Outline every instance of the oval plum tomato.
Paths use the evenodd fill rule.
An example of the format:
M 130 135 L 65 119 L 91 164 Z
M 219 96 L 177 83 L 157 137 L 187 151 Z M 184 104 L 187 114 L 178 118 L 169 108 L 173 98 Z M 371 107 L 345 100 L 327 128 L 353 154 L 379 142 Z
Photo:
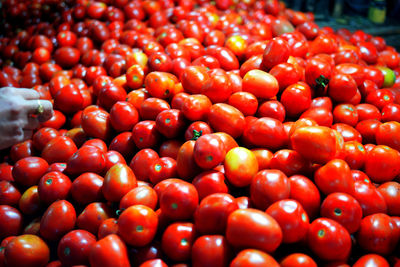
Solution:
M 56 171 L 52 171 L 47 173 L 40 178 L 38 185 L 38 191 L 41 201 L 47 204 L 50 204 L 54 202 L 59 199 L 65 199 L 69 196 L 72 183 L 68 176 L 62 173 Z
M 78 217 L 77 220 L 77 225 L 79 229 L 82 229 L 90 232 L 95 235 L 97 235 L 98 231 L 99 228 L 103 221 L 110 218 L 112 215 L 111 210 L 105 203 L 97 202 L 93 202 L 86 206 L 85 208 Z
M 241 65 L 240 70 L 240 76 L 243 77 L 244 77 L 246 73 L 250 71 L 250 70 L 259 69 L 261 68 L 262 58 L 262 54 L 258 54 L 249 58 Z M 280 76 L 274 75 L 272 72 L 271 74 L 278 80 L 278 84 L 280 82 L 279 77 Z
M 288 85 L 284 90 L 281 96 L 281 102 L 285 108 L 286 114 L 290 117 L 296 117 L 305 111 L 310 107 L 311 103 L 311 89 L 306 83 L 302 82 L 299 82 Z
M 268 100 L 259 105 L 258 111 L 257 112 L 257 116 L 260 117 L 270 117 L 282 122 L 285 120 L 286 113 L 285 108 L 282 103 L 276 100 Z
M 365 171 L 369 178 L 374 182 L 380 183 L 390 181 L 394 179 L 400 172 L 400 153 L 396 150 L 384 145 L 379 145 L 374 147 L 371 151 L 367 152 L 365 163 Z
M 397 150 L 398 152 L 400 149 L 400 133 L 399 135 L 400 127 L 400 123 L 395 121 L 389 121 L 391 122 L 386 122 L 380 125 L 379 126 L 376 132 L 375 139 L 376 137 L 376 143 L 379 145 L 385 145 Z
M 287 87 L 300 81 L 302 77 L 301 73 L 301 69 L 300 69 L 293 64 L 289 63 L 282 63 L 273 67 L 269 72 L 272 75 L 276 78 L 279 84 L 280 91 L 282 92 Z
M 153 163 L 152 163 L 149 169 L 148 176 L 151 183 L 155 184 L 163 180 L 170 178 L 177 177 L 177 164 L 175 159 L 168 157 L 162 157 L 158 159 Z
M 301 267 L 317 267 L 317 263 L 309 256 L 305 254 L 301 253 L 292 253 L 284 258 L 280 263 L 280 266 L 283 267 L 292 267 L 296 266 Z
M 197 238 L 192 247 L 192 252 L 191 256 L 192 260 L 192 267 L 211 266 L 227 266 L 229 262 L 229 258 L 230 248 L 228 243 L 225 237 L 221 235 L 205 235 Z
M 298 201 L 302 205 L 308 216 L 311 219 L 315 218 L 319 212 L 321 200 L 320 192 L 316 186 L 311 180 L 304 176 L 300 175 L 294 175 L 289 177 L 290 187 L 290 198 Z
M 140 149 L 152 147 L 156 146 L 160 139 L 161 134 L 157 131 L 156 126 L 156 122 L 151 120 L 144 120 L 139 122 L 133 127 L 132 132 L 132 138 L 136 146 Z
M 49 166 L 47 162 L 43 158 L 37 157 L 27 157 L 17 161 L 14 166 L 12 170 L 12 175 L 15 182 L 21 185 L 25 186 L 29 186 L 36 185 L 40 179 L 46 172 L 46 171 Z
M 76 85 L 71 83 L 63 87 L 55 94 L 54 99 L 54 107 L 59 110 L 67 114 L 71 114 L 76 112 L 82 109 L 84 103 L 84 99 L 79 89 Z
M 156 128 L 158 132 L 159 132 L 166 137 L 170 139 L 178 137 L 181 132 L 185 129 L 186 125 L 186 120 L 185 120 L 183 112 L 177 109 L 170 109 L 162 111 L 157 115 L 155 122 L 156 120 Z
M 19 210 L 24 214 L 32 215 L 33 214 L 37 213 L 40 209 L 42 205 L 40 204 L 42 204 L 39 197 L 38 190 L 38 186 L 31 186 L 24 192 L 19 200 L 18 207 L 19 205 Z
M 278 170 L 271 169 L 267 170 L 263 170 L 258 172 L 253 178 L 250 185 L 250 198 L 253 205 L 258 208 L 264 210 L 268 208 L 271 204 L 283 199 L 289 198 L 290 192 L 290 184 L 288 179 L 284 173 Z
M 71 156 L 77 151 L 77 148 L 74 142 L 69 137 L 63 136 L 57 136 L 46 144 L 46 145 L 43 149 L 41 154 L 42 158 L 48 162 L 49 163 L 62 162 L 66 163 Z
M 252 247 L 270 253 L 276 250 L 282 242 L 282 231 L 278 223 L 269 215 L 259 210 L 253 209 L 237 209 L 229 215 L 227 224 L 226 235 L 228 242 L 237 247 Z
M 98 229 L 98 235 L 97 235 L 99 240 L 109 235 L 118 233 L 118 228 L 117 219 L 113 218 L 110 218 L 103 220 Z
M 387 213 L 387 205 L 383 196 L 379 191 L 373 184 L 367 182 L 363 181 L 355 181 L 355 189 L 352 195 L 359 203 L 363 211 L 363 217 L 373 214 L 378 213 Z
M 283 149 L 276 152 L 271 159 L 268 167 L 271 169 L 277 169 L 289 176 L 296 174 L 302 174 L 308 173 L 311 167 L 311 163 L 306 160 L 297 152 L 293 150 Z
M 208 135 L 203 135 L 199 137 L 196 141 L 193 154 L 197 165 L 204 169 L 211 169 L 222 163 L 225 157 L 226 151 L 225 146 L 221 139 L 218 135 L 212 134 L 206 134 Z
M 58 200 L 51 204 L 47 209 L 43 215 L 40 222 L 40 235 L 45 239 L 54 241 L 59 239 L 74 228 L 76 220 L 76 213 L 74 208 L 72 204 L 65 200 Z
M 338 73 L 339 74 L 334 74 L 331 78 L 329 82 L 328 89 L 328 93 L 332 100 L 339 102 L 347 102 L 352 99 L 352 97 L 356 94 L 357 90 L 357 85 L 354 79 L 350 75 Z
M 55 51 L 53 56 L 57 64 L 64 68 L 70 68 L 78 64 L 80 57 L 80 52 L 77 48 L 65 46 L 66 47 L 61 47 L 59 48 Z
M 344 143 L 343 154 L 343 158 L 347 163 L 351 169 L 361 169 L 364 165 L 367 153 L 362 144 L 356 141 L 349 141 Z
M 82 174 L 75 179 L 72 184 L 71 189 L 71 195 L 74 200 L 78 203 L 84 205 L 94 202 L 99 201 L 103 198 L 102 189 L 104 179 L 100 175 L 93 173 L 88 172 Z
M 111 234 L 96 242 L 92 247 L 89 256 L 90 266 L 97 267 L 129 267 L 130 265 L 127 248 L 125 244 L 120 237 L 114 234 Z
M 301 114 L 300 119 L 305 118 L 314 120 L 319 126 L 322 126 L 331 127 L 333 122 L 333 115 L 331 111 L 325 108 L 320 107 L 316 107 L 314 108 L 310 108 Z
M 105 176 L 104 175 L 104 180 L 102 188 L 103 195 L 108 201 L 112 201 L 116 202 L 120 201 L 122 197 L 132 189 L 137 186 L 137 183 L 135 175 L 131 168 L 125 164 L 118 163 L 109 169 Z
M 381 114 L 378 108 L 374 106 L 371 104 L 365 103 L 361 103 L 363 104 L 358 104 L 356 107 L 357 112 L 359 115 L 359 121 L 367 120 L 371 119 L 375 119 L 379 121 L 381 120 Z
M 362 219 L 359 230 L 356 237 L 357 241 L 362 248 L 372 253 L 377 253 L 382 255 L 386 255 L 390 254 L 394 250 L 399 238 L 396 230 L 397 226 L 391 218 L 391 217 L 386 214 L 382 213 L 377 213 L 365 217 Z
M 32 137 L 33 145 L 38 151 L 42 151 L 46 144 L 55 137 L 60 135 L 56 129 L 47 127 L 44 127 L 37 130 Z
M 202 87 L 202 89 L 201 93 L 205 95 L 210 99 L 212 103 L 226 102 L 232 93 L 232 90 L 231 81 L 229 77 L 226 73 L 225 71 L 220 71 L 217 69 L 212 70 L 208 71 L 210 76 L 210 82 Z
M 268 99 L 276 96 L 279 91 L 279 86 L 278 82 L 275 77 L 268 73 L 261 70 L 254 69 L 256 70 L 251 70 L 245 74 L 243 78 L 242 85 L 242 89 L 243 91 L 251 93 L 259 99 Z
M 236 108 L 243 113 L 244 116 L 251 116 L 255 114 L 257 110 L 258 106 L 258 101 L 256 97 L 252 94 L 248 92 L 235 92 L 230 96 L 228 100 L 228 104 Z
M 119 101 L 114 104 L 110 110 L 110 122 L 112 126 L 116 131 L 120 132 L 127 131 L 131 131 L 134 125 L 138 123 L 139 121 L 139 114 L 135 107 L 130 103 L 125 101 Z
M 264 148 L 274 150 L 281 148 L 287 141 L 288 138 L 286 132 L 285 134 L 283 123 L 275 119 L 267 117 L 263 117 L 250 122 L 245 128 L 243 134 L 243 139 L 249 144 L 256 147 Z
M 148 181 L 149 179 L 148 174 L 150 171 L 150 166 L 159 158 L 158 154 L 154 150 L 147 148 L 148 149 L 143 149 L 137 152 L 133 158 L 132 159 L 129 166 L 133 171 L 134 172 L 137 179 L 141 181 Z
M 194 215 L 194 223 L 197 231 L 202 234 L 224 234 L 226 229 L 226 225 L 228 216 L 235 210 L 239 208 L 235 198 L 228 194 L 222 193 L 215 193 L 205 197 L 200 203 L 200 205 L 198 206 Z
M 338 145 L 337 144 L 338 140 L 334 132 L 330 128 L 322 126 L 309 126 L 296 129 L 290 138 L 293 149 L 301 154 L 305 158 L 313 162 L 320 163 L 325 163 L 334 158 L 338 152 L 337 149 Z
M 334 261 L 339 260 L 345 260 L 349 257 L 351 249 L 351 239 L 350 235 L 346 229 L 342 225 L 335 221 L 327 218 L 318 218 L 311 223 L 309 229 L 307 236 L 307 242 L 310 249 L 320 258 L 324 260 Z
M 199 174 L 193 179 L 192 183 L 196 188 L 198 192 L 199 198 L 199 200 L 201 200 L 207 196 L 208 196 L 215 193 L 228 193 L 228 188 L 225 182 L 225 178 L 224 174 L 218 171 L 210 170 L 212 171 L 206 171 Z
M 24 266 L 28 267 L 41 266 L 45 266 L 49 262 L 50 256 L 50 251 L 48 245 L 39 237 L 35 235 L 28 234 L 24 234 L 14 238 L 8 243 L 4 249 L 4 255 L 6 264 L 10 266 Z
M 400 122 L 400 105 L 398 104 L 392 103 L 388 103 L 382 110 L 382 118 L 381 118 L 383 122 L 387 122 L 392 121 Z
M 208 120 L 212 128 L 216 131 L 221 131 L 226 133 L 230 135 L 234 138 L 236 138 L 242 135 L 245 124 L 244 116 L 239 110 L 232 106 L 224 103 L 218 103 L 211 106 L 208 113 Z
M 277 221 L 280 226 L 282 230 L 283 236 L 282 243 L 294 243 L 300 241 L 304 239 L 307 233 L 309 225 L 309 220 L 307 215 L 300 203 L 295 200 L 285 199 L 286 200 L 281 200 L 274 203 L 267 208 L 266 213 L 273 217 Z
M 173 223 L 168 226 L 162 235 L 161 241 L 162 251 L 171 259 L 175 261 L 186 261 L 190 259 L 191 254 L 192 246 L 195 240 L 195 236 L 196 234 L 194 226 L 192 223 L 184 222 L 176 222 L 178 223 Z
M 332 193 L 336 192 L 340 192 L 352 194 L 354 190 L 354 182 L 352 177 L 350 168 L 347 163 L 343 160 L 339 159 L 335 159 L 330 161 L 321 167 L 316 171 L 314 175 L 314 179 L 315 183 L 320 190 L 326 195 Z
M 111 130 L 112 128 L 110 120 L 110 116 L 108 112 L 97 106 L 92 105 L 85 108 L 82 113 L 82 127 L 86 134 L 91 137 L 98 138 L 104 140 L 108 139 L 111 134 Z
M 387 205 L 388 210 L 388 214 L 392 216 L 399 216 L 400 214 L 400 210 L 399 206 L 400 200 L 400 184 L 397 182 L 393 181 L 389 181 L 382 184 L 378 187 L 378 190 L 384 198 Z
M 278 267 L 280 266 L 276 260 L 271 256 L 267 253 L 264 252 L 257 249 L 244 249 L 237 254 L 235 258 L 231 261 L 230 266 L 233 267 L 240 267 L 251 266 L 258 267 L 265 266 Z
M 89 255 L 92 247 L 96 242 L 96 237 L 92 234 L 84 230 L 75 230 L 70 232 L 63 236 L 58 245 L 57 252 L 58 257 L 62 264 L 67 265 L 72 265 L 89 264 Z
M 291 53 L 291 50 L 288 44 L 284 39 L 280 38 L 275 38 L 273 39 L 268 41 L 265 48 L 263 55 L 263 57 L 262 66 L 267 70 L 269 70 L 278 64 L 286 62 L 289 57 Z
M 335 123 L 345 123 L 353 127 L 355 127 L 359 119 L 358 112 L 356 109 L 356 107 L 350 104 L 340 104 L 335 107 L 333 111 L 333 118 Z
M 136 205 L 143 205 L 155 210 L 158 203 L 158 197 L 156 192 L 152 187 L 144 185 L 142 185 L 134 188 L 124 195 L 119 204 L 119 208 L 122 210 L 126 209 L 131 206 Z
M 74 175 L 78 175 L 84 172 L 89 172 L 100 173 L 104 170 L 105 166 L 105 160 L 104 153 L 98 147 L 92 146 L 83 146 L 77 150 L 69 159 L 67 163 L 67 167 L 65 171 L 69 174 Z
M 181 82 L 185 92 L 192 94 L 199 94 L 202 92 L 202 88 L 210 83 L 210 77 L 208 73 L 206 68 L 201 66 L 188 66 L 183 72 L 181 76 Z
M 192 184 L 182 181 L 178 183 L 170 183 L 162 192 L 160 198 L 160 208 L 163 213 L 169 218 L 175 220 L 185 220 L 191 218 L 195 211 L 199 203 L 198 194 L 196 188 Z
M 121 237 L 127 244 L 135 246 L 144 246 L 149 244 L 153 239 L 156 233 L 157 229 L 158 222 L 158 218 L 155 212 L 150 208 L 146 206 L 142 205 L 133 205 L 126 209 L 122 213 L 118 219 L 118 232 Z
M 258 171 L 258 161 L 253 152 L 243 147 L 235 147 L 228 152 L 225 156 L 224 165 L 225 175 L 229 182 L 235 186 L 240 187 L 249 186 L 254 176 Z
M 173 75 L 169 73 L 165 72 L 154 71 L 146 75 L 145 82 L 145 86 L 150 96 L 163 99 L 167 99 L 168 98 L 172 95 L 177 78 Z
M 360 205 L 356 199 L 350 195 L 343 193 L 332 193 L 327 196 L 323 202 L 321 206 L 321 216 L 331 219 L 336 221 L 346 228 L 350 234 L 355 233 L 358 229 L 360 225 L 362 217 L 362 209 Z
M 0 238 L 2 239 L 6 237 L 20 234 L 21 231 L 23 226 L 23 220 L 22 215 L 19 210 L 8 205 L 0 205 L 0 224 L 1 228 L 0 233 Z
M 388 267 L 390 266 L 387 260 L 383 257 L 379 255 L 375 254 L 367 254 L 362 256 L 354 263 L 353 267 L 360 267 L 373 266 Z

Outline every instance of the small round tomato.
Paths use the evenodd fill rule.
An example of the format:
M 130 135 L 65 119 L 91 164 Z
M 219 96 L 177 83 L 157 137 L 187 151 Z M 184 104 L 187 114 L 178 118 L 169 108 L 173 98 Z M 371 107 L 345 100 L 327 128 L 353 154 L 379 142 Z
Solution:
M 362 219 L 359 230 L 357 233 L 357 241 L 363 249 L 373 253 L 379 253 L 377 254 L 387 255 L 393 251 L 397 242 L 399 238 L 396 230 L 397 226 L 393 220 L 387 214 L 381 213 L 377 213 L 365 217 Z
M 93 173 L 87 172 L 89 173 L 84 173 L 77 177 L 73 182 L 71 188 L 71 195 L 74 200 L 78 203 L 84 205 L 94 202 L 99 201 L 103 198 L 102 188 L 104 179 L 100 175 Z
M 105 198 L 109 201 L 113 201 L 117 202 L 121 200 L 123 196 L 127 193 L 132 189 L 137 186 L 137 181 L 134 173 L 130 167 L 125 164 L 119 163 L 110 168 L 104 177 L 104 183 L 103 181 L 102 191 Z
M 227 220 L 228 216 L 235 210 L 239 208 L 235 199 L 231 195 L 223 193 L 215 193 L 205 197 L 200 203 L 195 212 L 194 217 L 194 223 L 197 231 L 202 234 L 221 234 L 225 233 Z
M 317 263 L 309 256 L 305 254 L 301 253 L 292 253 L 284 258 L 280 263 L 280 266 L 283 267 L 292 267 L 296 266 L 301 267 L 317 267 Z
M 217 69 L 209 70 L 208 72 L 210 76 L 210 81 L 202 87 L 201 93 L 205 95 L 210 99 L 212 103 L 226 102 L 232 93 L 231 79 L 230 78 L 225 71 Z
M 354 191 L 352 195 L 358 202 L 362 208 L 362 212 L 364 217 L 372 214 L 379 213 L 387 213 L 387 205 L 383 196 L 379 191 L 372 183 L 362 180 L 360 181 L 354 181 Z
M 387 260 L 383 257 L 377 254 L 367 254 L 362 256 L 354 263 L 353 267 L 360 267 L 373 266 L 388 267 L 390 266 Z
M 318 218 L 311 223 L 309 229 L 307 237 L 307 242 L 310 249 L 320 258 L 324 260 L 334 261 L 335 260 L 345 260 L 349 257 L 351 249 L 351 239 L 350 235 L 346 229 L 342 225 L 335 221 L 327 218 Z
M 212 105 L 211 101 L 210 100 L 207 96 L 200 94 L 192 94 L 184 99 L 182 105 L 181 110 L 186 118 L 191 121 L 206 121 L 207 117 L 207 116 Z
M 39 197 L 38 190 L 38 186 L 31 186 L 24 192 L 19 200 L 19 209 L 23 214 L 27 214 L 29 215 L 37 213 L 40 209 L 42 204 Z
M 279 225 L 274 218 L 262 211 L 254 209 L 237 209 L 229 215 L 227 224 L 226 235 L 228 242 L 235 246 L 252 247 L 270 253 L 276 250 L 282 241 L 282 231 Z
M 286 62 L 289 57 L 291 53 L 291 50 L 287 42 L 282 38 L 275 38 L 267 42 L 263 55 L 263 57 L 262 66 L 266 69 L 268 70 L 280 63 Z
M 110 218 L 112 215 L 110 208 L 104 203 L 98 202 L 93 202 L 86 206 L 85 208 L 78 217 L 77 220 L 77 225 L 79 229 L 82 229 L 90 232 L 95 235 L 97 235 L 98 231 L 99 228 L 103 221 Z
M 247 72 L 243 78 L 242 85 L 242 89 L 243 91 L 251 93 L 258 98 L 263 99 L 268 99 L 276 96 L 279 91 L 279 86 L 278 82 L 275 77 L 268 73 L 261 70 L 254 69 Z
M 317 108 L 310 108 L 301 114 L 300 119 L 305 118 L 314 120 L 319 126 L 331 127 L 333 122 L 333 115 L 331 111 L 325 108 L 319 107 L 315 107 Z
M 45 266 L 48 262 L 50 258 L 50 251 L 48 245 L 39 237 L 35 235 L 26 234 L 18 236 L 13 239 L 6 245 L 4 253 L 5 261 L 8 266 L 23 266 L 30 267 L 41 266 Z
M 228 104 L 236 108 L 243 113 L 244 116 L 251 116 L 255 114 L 258 108 L 258 101 L 256 97 L 252 94 L 248 92 L 235 92 L 230 96 L 228 100 Z
M 159 156 L 156 151 L 148 148 L 147 149 L 143 149 L 137 152 L 133 158 L 132 159 L 129 166 L 133 171 L 137 179 L 141 181 L 148 181 L 149 179 L 148 174 L 150 171 L 150 167 L 159 157 Z
M 66 199 L 69 195 L 72 183 L 68 176 L 60 172 L 53 171 L 47 173 L 40 178 L 38 185 L 38 193 L 41 201 L 46 204 L 50 204 L 60 199 Z
M 22 215 L 17 209 L 7 205 L 0 205 L 0 238 L 2 239 L 9 236 L 17 235 L 21 232 L 23 225 L 23 221 Z
M 97 106 L 92 105 L 87 107 L 83 110 L 82 117 L 82 127 L 86 134 L 91 137 L 98 138 L 104 140 L 108 139 L 111 134 L 111 130 L 112 128 L 110 120 L 110 116 L 108 112 Z
M 137 205 L 143 205 L 155 210 L 156 207 L 158 203 L 158 197 L 156 192 L 152 187 L 144 185 L 131 189 L 127 194 L 124 195 L 119 204 L 119 208 L 122 210 L 129 208 L 130 206 Z
M 135 246 L 144 246 L 149 244 L 153 239 L 156 233 L 157 229 L 158 222 L 158 218 L 155 212 L 150 208 L 146 206 L 142 205 L 133 205 L 126 209 L 122 213 L 118 219 L 118 232 L 121 237 L 127 244 Z
M 127 248 L 125 244 L 117 234 L 111 234 L 101 239 L 92 246 L 89 256 L 90 266 L 95 267 L 109 267 L 113 266 L 126 267 L 130 266 Z
M 46 144 L 46 145 L 43 149 L 41 154 L 42 158 L 48 162 L 49 163 L 61 162 L 66 163 L 71 156 L 77 151 L 77 148 L 75 144 L 71 138 L 64 136 L 57 136 Z
M 382 118 L 381 118 L 383 122 L 387 122 L 392 121 L 400 122 L 400 105 L 398 104 L 392 103 L 388 103 L 382 110 Z
M 181 82 L 185 92 L 192 94 L 200 94 L 202 91 L 202 87 L 209 83 L 210 81 L 210 77 L 208 73 L 206 68 L 201 66 L 188 66 L 183 72 L 181 76 Z
M 57 136 L 59 136 L 59 134 L 57 130 L 53 128 L 45 127 L 43 127 L 36 131 L 37 132 L 33 135 L 32 139 L 34 147 L 39 151 L 42 151 L 46 144 L 51 140 Z
M 84 230 L 75 230 L 68 233 L 64 236 L 62 238 L 59 242 L 57 250 L 57 254 L 59 259 L 62 264 L 67 265 L 80 265 L 80 264 L 84 265 L 89 263 L 89 257 L 90 251 L 92 247 L 96 242 L 96 237 L 92 234 Z
M 269 254 L 257 249 L 247 249 L 240 251 L 232 261 L 231 260 L 230 266 L 233 267 L 241 267 L 250 266 L 259 267 L 263 266 L 278 267 L 280 266 L 276 260 L 271 256 Z
M 299 202 L 295 200 L 286 199 L 275 202 L 267 208 L 266 213 L 273 217 L 277 221 L 280 226 L 282 230 L 283 236 L 282 243 L 294 243 L 300 241 L 304 239 L 307 233 L 309 225 L 309 220 L 307 215 L 305 211 Z
M 333 118 L 335 123 L 345 123 L 351 126 L 355 127 L 357 123 L 359 120 L 358 112 L 354 106 L 350 104 L 340 104 L 335 107 L 333 111 Z
M 309 108 L 311 104 L 311 89 L 306 83 L 302 82 L 298 82 L 288 85 L 284 90 L 281 96 L 281 102 L 285 108 L 286 112 L 289 117 L 296 117 L 301 114 Z
M 59 240 L 62 236 L 70 231 L 74 228 L 76 220 L 76 214 L 75 209 L 71 203 L 65 200 L 57 200 L 49 206 L 43 215 L 40 222 L 40 235 L 45 239 L 54 241 Z
M 344 143 L 343 152 L 343 158 L 347 163 L 352 170 L 354 170 L 361 169 L 364 165 L 367 153 L 364 147 L 360 142 L 354 141 L 349 141 Z
M 380 183 L 390 181 L 394 179 L 400 172 L 400 153 L 396 150 L 384 145 L 378 145 L 368 152 L 366 157 L 365 164 L 365 171 L 369 178 L 374 182 Z
M 21 197 L 21 193 L 19 191 L 11 182 L 7 181 L 0 181 L 0 204 L 3 205 L 15 206 L 19 201 Z
M 157 115 L 155 122 L 156 121 L 156 130 L 169 139 L 176 138 L 182 133 L 186 126 L 186 120 L 185 120 L 183 112 L 177 109 L 170 109 L 162 111 Z
M 333 75 L 329 82 L 328 89 L 328 93 L 332 100 L 339 102 L 347 102 L 353 98 L 357 91 L 357 85 L 354 79 L 350 75 L 337 73 L 339 74 L 337 74 Z
M 257 113 L 258 117 L 268 117 L 276 119 L 282 122 L 285 120 L 286 113 L 285 108 L 282 103 L 276 100 L 268 100 L 270 101 L 266 101 L 259 105 L 259 107 Z
M 132 132 L 132 138 L 137 148 L 142 149 L 156 146 L 160 139 L 161 134 L 157 131 L 156 126 L 156 122 L 151 120 L 144 120 L 139 122 L 133 127 Z
M 105 159 L 103 151 L 99 148 L 94 146 L 83 146 L 77 150 L 69 159 L 67 163 L 67 167 L 65 170 L 65 172 L 71 175 L 78 175 L 84 172 L 89 172 L 100 173 L 104 170 L 105 166 Z
M 277 169 L 289 176 L 296 174 L 302 174 L 306 173 L 310 170 L 311 166 L 310 162 L 306 160 L 297 152 L 293 150 L 286 149 L 282 149 L 277 151 L 270 160 L 268 167 L 270 169 Z
M 389 121 L 391 122 L 386 122 L 382 124 L 380 124 L 375 134 L 376 142 L 379 145 L 385 145 L 390 147 L 399 151 L 400 149 L 400 137 L 399 133 L 400 129 L 400 123 L 395 121 Z
M 117 101 L 112 107 L 110 111 L 110 122 L 112 126 L 115 130 L 119 132 L 128 131 L 132 130 L 133 126 L 139 121 L 139 114 L 135 107 L 130 103 L 125 101 Z
M 151 164 L 148 175 L 149 179 L 151 183 L 156 184 L 161 181 L 170 178 L 177 177 L 177 164 L 175 159 L 168 157 L 161 157 Z
M 258 171 L 258 161 L 253 152 L 243 147 L 237 147 L 232 149 L 227 153 L 225 157 L 224 164 L 225 175 L 229 182 L 235 186 L 240 187 L 249 186 L 254 176 Z
M 399 216 L 400 214 L 400 184 L 397 182 L 393 181 L 389 181 L 382 184 L 378 187 L 378 190 L 384 198 L 387 205 L 388 210 L 388 214 L 392 216 Z
M 199 174 L 193 179 L 192 183 L 196 188 L 198 192 L 199 198 L 199 200 L 201 200 L 205 198 L 205 197 L 215 193 L 228 193 L 228 188 L 225 182 L 225 177 L 223 173 L 218 171 L 210 170 L 212 171 L 206 171 Z
M 325 194 L 329 194 L 335 192 L 342 192 L 351 194 L 354 189 L 354 182 L 352 177 L 350 168 L 347 163 L 343 160 L 339 159 L 333 159 L 317 170 L 314 175 L 314 179 L 315 183 L 320 190 Z
M 213 266 L 227 266 L 229 262 L 229 256 L 230 248 L 227 241 L 225 237 L 221 235 L 205 235 L 197 238 L 192 247 L 191 257 L 192 259 L 192 267 Z
M 178 223 L 173 223 L 168 226 L 162 235 L 161 244 L 163 252 L 171 259 L 175 261 L 186 261 L 190 259 L 193 244 L 195 240 L 195 236 L 196 234 L 194 226 L 192 223 L 184 222 L 176 222 Z
M 102 221 L 102 222 L 99 226 L 98 231 L 98 235 L 97 235 L 99 240 L 109 235 L 118 233 L 118 223 L 117 219 L 113 218 L 109 218 Z
M 214 134 L 206 134 L 208 135 L 203 135 L 199 137 L 196 141 L 194 148 L 194 158 L 198 166 L 204 169 L 211 169 L 222 163 L 225 157 L 226 153 L 225 145 L 224 144 L 219 136 Z
M 247 144 L 252 146 L 274 150 L 281 148 L 287 141 L 288 137 L 285 131 L 282 123 L 278 120 L 271 118 L 267 117 L 263 117 L 249 122 L 245 128 L 243 134 L 243 138 Z

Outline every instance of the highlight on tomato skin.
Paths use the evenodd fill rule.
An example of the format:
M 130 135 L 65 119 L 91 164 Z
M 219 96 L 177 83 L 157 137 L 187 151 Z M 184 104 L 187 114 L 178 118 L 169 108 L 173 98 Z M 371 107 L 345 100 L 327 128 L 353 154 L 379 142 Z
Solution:
M 19 143 L 6 142 L 9 147 L 0 152 L 0 267 L 19 266 L 37 267 L 66 266 L 120 267 L 189 266 L 241 267 L 246 266 L 397 266 L 400 260 L 400 52 L 387 39 L 368 33 L 367 29 L 335 28 L 321 25 L 316 14 L 293 9 L 292 1 L 218 0 L 84 0 L 68 1 L 34 0 L 23 1 L 5 0 L 2 4 L 0 44 L 0 92 L 6 87 L 15 87 L 18 92 L 33 91 L 17 98 L 31 110 L 19 108 L 0 118 L 0 142 L 7 132 L 20 133 Z M 49 120 L 41 121 L 39 99 L 52 105 L 53 111 Z M 7 109 L 12 101 L 0 93 L 0 108 Z

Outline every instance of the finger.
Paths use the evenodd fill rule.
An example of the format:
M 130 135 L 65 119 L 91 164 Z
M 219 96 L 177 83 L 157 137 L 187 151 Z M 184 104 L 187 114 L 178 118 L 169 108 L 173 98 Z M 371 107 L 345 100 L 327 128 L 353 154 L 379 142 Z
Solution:
M 39 116 L 32 115 L 28 115 L 27 123 L 24 127 L 24 129 L 30 130 L 34 130 L 38 128 L 40 124 L 38 117 Z
M 43 106 L 43 113 L 41 114 L 39 114 L 38 118 L 39 122 L 44 122 L 50 119 L 53 115 L 53 106 L 51 102 L 46 100 L 41 100 L 41 102 Z
M 24 128 L 23 133 L 22 141 L 25 141 L 31 138 L 33 134 L 33 130 L 25 129 Z
M 45 117 L 49 115 L 47 114 L 51 114 L 52 109 L 52 105 L 50 101 L 44 100 L 27 100 L 29 101 L 25 101 L 24 106 L 25 112 L 28 114 L 34 114 L 41 115 L 37 113 L 41 110 L 38 109 L 42 109 L 41 112 L 44 118 Z
M 38 92 L 32 89 L 22 88 L 17 88 L 15 92 L 27 100 L 33 100 L 41 98 Z

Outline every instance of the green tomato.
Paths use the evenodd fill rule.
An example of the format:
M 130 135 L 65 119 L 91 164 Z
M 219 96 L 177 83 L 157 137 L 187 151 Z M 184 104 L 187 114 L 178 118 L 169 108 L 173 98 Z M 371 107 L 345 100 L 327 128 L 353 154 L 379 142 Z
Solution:
M 383 88 L 388 88 L 392 87 L 395 82 L 396 78 L 395 73 L 390 68 L 381 66 L 378 66 L 378 67 L 382 72 L 384 76 L 384 79 Z

